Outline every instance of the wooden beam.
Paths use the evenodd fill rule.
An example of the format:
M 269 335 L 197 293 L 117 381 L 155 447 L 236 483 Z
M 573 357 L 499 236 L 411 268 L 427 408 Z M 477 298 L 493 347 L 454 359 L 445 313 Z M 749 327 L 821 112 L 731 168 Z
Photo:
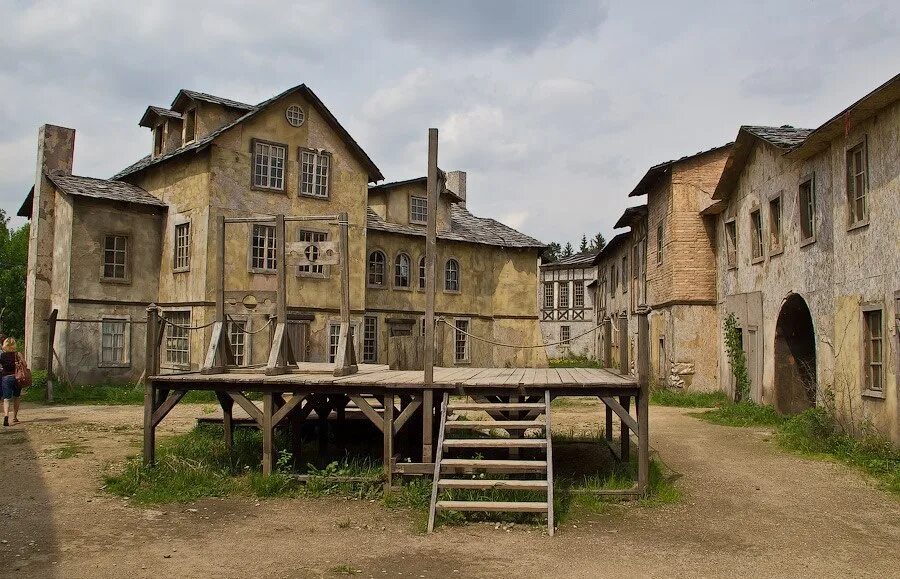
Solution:
M 343 212 L 338 215 L 340 242 L 340 257 L 341 277 L 340 281 L 341 293 L 340 314 L 341 318 L 339 343 L 335 363 L 334 376 L 345 376 L 354 374 L 358 371 L 358 367 L 350 322 L 350 293 L 349 220 L 348 213 Z
M 399 433 L 403 427 L 412 416 L 416 410 L 422 406 L 422 399 L 415 398 L 411 400 L 397 417 L 395 421 L 395 432 Z
M 149 378 L 145 384 L 144 405 L 143 430 L 143 462 L 144 466 L 152 466 L 155 462 L 155 430 L 156 426 L 153 421 L 153 415 L 155 408 L 155 398 L 156 394 L 154 385 Z
M 217 232 L 218 242 L 217 252 L 218 270 L 215 311 L 216 321 L 225 322 L 224 306 L 225 300 L 225 245 L 225 218 L 224 213 L 218 217 L 218 228 Z
M 231 453 L 233 449 L 233 408 L 234 400 L 224 392 L 217 391 L 216 395 L 223 412 L 223 422 L 224 440 L 227 451 Z
M 630 373 L 629 356 L 629 351 L 628 320 L 626 316 L 620 316 L 618 319 L 619 328 L 618 332 L 619 346 L 619 369 L 621 374 L 626 375 Z
M 154 428 L 158 425 L 183 397 L 187 392 L 187 390 L 176 390 L 168 395 L 166 399 L 157 407 L 153 413 L 152 418 Z
M 274 428 L 272 419 L 273 417 L 273 393 L 267 392 L 263 394 L 263 400 L 262 421 L 261 425 L 262 433 L 262 475 L 267 476 L 272 474 L 274 466 Z
M 354 403 L 373 424 L 382 432 L 384 432 L 384 428 L 383 419 L 362 396 L 354 394 L 349 394 L 349 397 Z
M 56 329 L 58 314 L 58 310 L 54 308 L 50 313 L 47 322 L 48 326 L 47 357 L 47 374 L 45 398 L 47 403 L 52 403 L 55 377 L 53 370 L 54 349 Z M 63 368 L 64 373 L 65 375 L 65 369 Z
M 422 462 L 430 462 L 433 458 L 433 429 L 434 407 L 434 391 L 426 388 L 423 392 L 422 413 L 423 411 L 422 432 Z
M 617 401 L 612 397 L 601 397 L 601 400 L 618 415 L 622 422 L 629 428 L 636 431 L 638 430 L 638 423 L 630 414 L 628 410 L 618 401 Z
M 638 314 L 638 334 L 636 368 L 637 377 L 640 388 L 636 403 L 638 422 L 638 488 L 642 494 L 646 494 L 649 487 L 649 380 L 650 373 L 649 366 L 650 351 L 648 314 L 645 310 Z
M 619 401 L 624 411 L 624 414 L 633 422 L 629 422 L 626 418 L 620 416 L 620 449 L 621 459 L 624 463 L 630 460 L 630 431 L 635 430 L 636 422 L 630 415 L 630 396 L 619 396 Z
M 437 216 L 439 199 L 438 182 L 438 130 L 434 128 L 429 128 L 428 135 L 427 179 L 426 185 L 427 206 L 426 247 L 425 251 L 426 263 L 426 285 L 425 338 L 423 346 L 424 378 L 424 386 L 429 387 L 434 384 L 434 351 L 435 337 L 434 332 L 436 277 L 435 265 L 436 261 L 436 248 Z
M 301 403 L 307 397 L 303 395 L 294 394 L 276 411 L 273 417 L 273 427 L 276 426 Z
M 240 391 L 228 391 L 228 395 L 244 409 L 247 413 L 259 426 L 263 426 L 263 421 L 262 414 L 259 408 Z
M 394 395 L 385 393 L 383 397 L 383 452 L 385 483 L 385 489 L 389 490 L 392 484 L 395 424 L 394 423 Z

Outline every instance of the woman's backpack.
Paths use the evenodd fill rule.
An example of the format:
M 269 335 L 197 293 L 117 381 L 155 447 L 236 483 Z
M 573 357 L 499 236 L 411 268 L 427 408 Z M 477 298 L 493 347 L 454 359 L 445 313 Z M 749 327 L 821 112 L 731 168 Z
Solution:
M 24 358 L 21 354 L 16 354 L 15 377 L 17 384 L 20 388 L 29 388 L 32 384 L 32 372 L 27 366 L 27 364 Z

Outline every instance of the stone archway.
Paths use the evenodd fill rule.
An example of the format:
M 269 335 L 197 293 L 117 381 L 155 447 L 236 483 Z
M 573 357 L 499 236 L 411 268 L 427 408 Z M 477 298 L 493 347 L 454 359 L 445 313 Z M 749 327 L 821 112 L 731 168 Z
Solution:
M 795 414 L 814 406 L 816 402 L 816 364 L 815 333 L 810 311 L 804 299 L 799 294 L 790 294 L 784 302 L 778 316 L 775 333 L 774 366 L 775 406 L 781 414 Z

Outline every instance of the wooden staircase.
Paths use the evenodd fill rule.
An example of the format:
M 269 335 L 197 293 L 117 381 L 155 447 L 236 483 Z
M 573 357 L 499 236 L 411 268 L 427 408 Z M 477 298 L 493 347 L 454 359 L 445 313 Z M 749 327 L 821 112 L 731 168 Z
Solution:
M 531 513 L 546 513 L 548 522 L 548 535 L 554 535 L 552 445 L 550 422 L 550 393 L 545 391 L 542 400 L 526 402 L 469 402 L 449 403 L 449 395 L 444 393 L 427 532 L 433 531 L 436 514 L 440 510 Z M 497 490 L 528 491 L 543 495 L 543 500 L 525 501 L 447 500 L 439 499 L 441 494 L 460 490 L 479 491 Z M 483 420 L 449 420 L 454 411 L 483 411 L 491 417 Z M 453 438 L 452 434 L 486 431 L 485 437 L 469 438 Z M 520 451 L 535 452 L 543 454 L 543 459 L 519 459 Z M 482 473 L 507 474 L 517 478 L 471 478 Z M 506 451 L 511 458 L 482 458 L 481 453 L 486 452 L 494 454 Z M 538 430 L 544 435 L 540 438 L 523 438 L 526 430 Z M 497 430 L 511 433 L 511 437 L 496 435 Z M 453 478 L 453 475 L 468 475 L 470 478 Z M 542 413 L 545 421 L 537 420 Z

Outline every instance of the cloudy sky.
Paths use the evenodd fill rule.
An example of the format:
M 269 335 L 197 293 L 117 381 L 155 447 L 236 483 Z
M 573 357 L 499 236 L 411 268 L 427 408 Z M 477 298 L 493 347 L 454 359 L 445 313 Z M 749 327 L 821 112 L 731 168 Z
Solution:
M 303 81 L 313 88 L 392 181 L 425 174 L 427 127 L 439 127 L 441 167 L 468 170 L 469 208 L 481 215 L 495 217 L 545 241 L 577 241 L 583 233 L 603 232 L 607 237 L 623 208 L 638 201 L 625 197 L 650 165 L 731 141 L 741 124 L 816 126 L 900 71 L 900 3 L 887 1 L 628 2 L 519 0 L 379 1 L 217 1 L 9 0 L 0 6 L 0 208 L 14 214 L 34 179 L 37 128 L 44 122 L 77 128 L 75 173 L 106 178 L 150 151 L 150 135 L 136 124 L 147 105 L 168 105 L 180 87 L 256 103 Z

